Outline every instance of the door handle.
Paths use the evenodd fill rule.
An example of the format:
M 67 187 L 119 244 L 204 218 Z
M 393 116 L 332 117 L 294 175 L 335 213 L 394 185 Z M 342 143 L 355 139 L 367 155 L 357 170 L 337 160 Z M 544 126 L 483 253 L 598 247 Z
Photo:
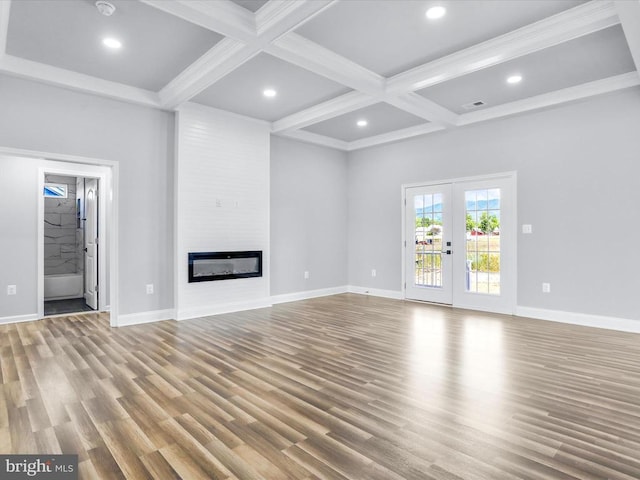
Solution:
M 444 250 L 440 253 L 450 255 L 452 254 L 452 250 Z

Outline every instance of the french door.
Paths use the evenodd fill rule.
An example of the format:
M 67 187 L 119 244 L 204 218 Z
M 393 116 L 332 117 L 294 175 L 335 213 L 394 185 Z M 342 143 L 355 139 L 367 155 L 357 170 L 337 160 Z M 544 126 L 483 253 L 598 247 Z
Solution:
M 511 175 L 499 177 L 456 181 L 447 183 L 405 187 L 405 225 L 404 244 L 405 298 L 452 305 L 459 307 L 503 313 L 514 313 L 516 286 L 515 263 L 516 238 L 515 211 L 515 178 Z
M 405 257 L 407 278 L 405 294 L 407 298 L 447 304 L 452 304 L 452 246 L 453 238 L 451 226 L 452 222 L 451 200 L 452 184 L 447 184 L 406 188 L 406 253 Z

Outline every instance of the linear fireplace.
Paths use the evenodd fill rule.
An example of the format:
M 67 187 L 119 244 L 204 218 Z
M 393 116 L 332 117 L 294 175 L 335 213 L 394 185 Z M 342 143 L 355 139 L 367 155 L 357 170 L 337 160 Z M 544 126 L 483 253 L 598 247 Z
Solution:
M 189 283 L 197 282 L 223 280 L 241 278 L 258 277 L 262 277 L 262 251 L 235 251 L 233 252 L 190 252 L 188 255 L 188 279 Z

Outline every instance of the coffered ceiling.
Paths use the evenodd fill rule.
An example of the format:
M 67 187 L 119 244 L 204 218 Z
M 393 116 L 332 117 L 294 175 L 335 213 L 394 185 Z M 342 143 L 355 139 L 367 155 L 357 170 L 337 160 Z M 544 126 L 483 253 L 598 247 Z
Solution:
M 194 102 L 269 122 L 273 133 L 346 150 L 352 150 L 551 106 L 640 85 L 640 0 L 469 0 L 108 0 L 116 9 L 110 17 L 100 14 L 93 0 L 0 0 L 0 74 L 17 76 L 165 110 L 177 110 L 186 102 Z M 445 7 L 442 18 L 428 18 L 427 11 L 435 6 Z M 120 48 L 104 46 L 107 37 Z

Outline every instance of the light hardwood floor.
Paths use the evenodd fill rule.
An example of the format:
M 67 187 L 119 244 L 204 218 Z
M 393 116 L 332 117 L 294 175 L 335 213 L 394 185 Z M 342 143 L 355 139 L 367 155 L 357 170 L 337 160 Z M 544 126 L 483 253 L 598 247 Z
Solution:
M 104 314 L 90 314 L 0 326 L 0 453 L 78 453 L 81 478 L 182 479 L 444 479 L 640 479 L 640 335 L 593 329 L 350 294 L 346 294 L 184 322 L 169 321 L 111 330 Z

